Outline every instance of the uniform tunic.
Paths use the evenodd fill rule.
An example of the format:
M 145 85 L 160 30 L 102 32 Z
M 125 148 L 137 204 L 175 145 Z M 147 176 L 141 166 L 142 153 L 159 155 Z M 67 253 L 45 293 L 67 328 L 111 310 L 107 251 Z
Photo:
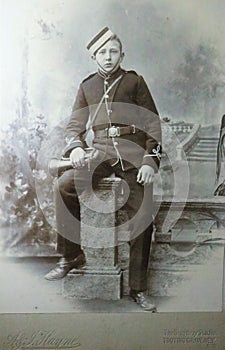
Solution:
M 147 86 L 143 78 L 133 71 L 126 71 L 120 68 L 111 78 L 105 79 L 97 73 L 90 76 L 82 82 L 79 88 L 76 100 L 74 104 L 72 114 L 66 130 L 66 133 L 69 144 L 65 150 L 65 152 L 79 146 L 83 146 L 83 135 L 86 129 L 86 125 L 88 121 L 89 115 L 93 115 L 101 98 L 104 93 L 104 83 L 112 84 L 118 77 L 122 75 L 121 79 L 113 88 L 108 95 L 108 100 L 111 104 L 109 117 L 107 115 L 105 100 L 102 104 L 93 124 L 93 130 L 99 129 L 103 129 L 109 125 L 109 118 L 114 125 L 130 125 L 134 124 L 139 131 L 135 134 L 127 135 L 121 137 L 116 140 L 119 143 L 118 148 L 123 158 L 135 163 L 137 167 L 143 164 L 147 164 L 153 167 L 156 173 L 159 166 L 160 155 L 161 133 L 160 122 L 155 104 Z M 95 136 L 93 141 L 93 145 L 96 149 L 115 155 L 114 147 L 109 139 L 101 139 Z M 120 142 L 124 139 L 129 140 L 133 142 Z M 155 156 L 158 151 L 159 157 Z

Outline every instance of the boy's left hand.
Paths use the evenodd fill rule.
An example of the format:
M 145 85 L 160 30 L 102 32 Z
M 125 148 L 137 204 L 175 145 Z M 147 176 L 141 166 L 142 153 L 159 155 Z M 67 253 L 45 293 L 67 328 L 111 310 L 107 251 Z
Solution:
M 147 165 L 142 165 L 140 169 L 139 170 L 137 177 L 137 182 L 143 185 L 148 185 L 153 182 L 154 173 L 154 169 L 151 166 Z

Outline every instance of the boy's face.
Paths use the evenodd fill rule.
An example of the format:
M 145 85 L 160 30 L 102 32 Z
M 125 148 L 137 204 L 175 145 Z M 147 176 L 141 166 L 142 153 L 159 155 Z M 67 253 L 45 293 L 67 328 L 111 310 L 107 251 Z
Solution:
M 103 70 L 108 73 L 112 71 L 120 62 L 123 56 L 123 55 L 120 49 L 120 45 L 118 41 L 113 39 L 114 40 L 110 40 L 100 48 L 97 52 L 95 56 L 95 60 L 100 70 Z

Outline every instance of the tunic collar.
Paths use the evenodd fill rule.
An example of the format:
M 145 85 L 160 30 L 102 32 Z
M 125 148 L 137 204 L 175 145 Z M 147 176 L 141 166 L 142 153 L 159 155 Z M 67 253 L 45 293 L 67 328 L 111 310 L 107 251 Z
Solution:
M 111 74 L 106 74 L 99 70 L 97 71 L 99 72 L 97 72 L 99 76 L 105 80 L 111 80 L 111 79 L 113 80 L 119 76 L 120 74 L 124 72 L 124 70 L 119 66 L 117 70 Z

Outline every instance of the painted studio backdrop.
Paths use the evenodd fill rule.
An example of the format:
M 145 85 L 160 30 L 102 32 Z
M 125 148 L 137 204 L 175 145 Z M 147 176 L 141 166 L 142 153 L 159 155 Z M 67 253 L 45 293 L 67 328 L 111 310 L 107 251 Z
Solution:
M 95 67 L 86 49 L 86 44 L 94 34 L 107 24 L 121 38 L 124 45 L 125 57 L 123 65 L 126 69 L 134 69 L 146 79 L 165 125 L 170 125 L 178 140 L 182 143 L 196 129 L 204 137 L 218 137 L 220 119 L 225 110 L 224 102 L 225 88 L 225 49 L 224 40 L 225 24 L 224 20 L 225 4 L 223 0 L 179 0 L 121 0 L 30 0 L 9 0 L 1 2 L 0 36 L 1 40 L 1 131 L 0 140 L 1 144 L 0 157 L 1 164 L 0 249 L 1 254 L 47 254 L 54 251 L 55 240 L 54 223 L 54 212 L 52 207 L 51 178 L 40 160 L 43 153 L 50 156 L 60 145 L 61 129 L 70 113 L 80 81 L 94 71 Z M 198 148 L 187 153 L 190 171 L 190 181 L 189 198 L 213 196 L 215 177 L 216 143 L 211 140 L 211 154 L 204 154 L 204 166 L 199 166 L 200 162 L 194 162 Z M 164 196 L 170 195 L 170 166 L 165 163 L 161 170 L 163 192 Z M 168 147 L 175 148 L 173 137 L 164 126 L 164 144 Z M 41 189 L 41 209 L 37 193 L 37 188 Z M 201 175 L 206 171 L 208 175 L 207 179 Z M 45 142 L 51 138 L 51 147 Z

